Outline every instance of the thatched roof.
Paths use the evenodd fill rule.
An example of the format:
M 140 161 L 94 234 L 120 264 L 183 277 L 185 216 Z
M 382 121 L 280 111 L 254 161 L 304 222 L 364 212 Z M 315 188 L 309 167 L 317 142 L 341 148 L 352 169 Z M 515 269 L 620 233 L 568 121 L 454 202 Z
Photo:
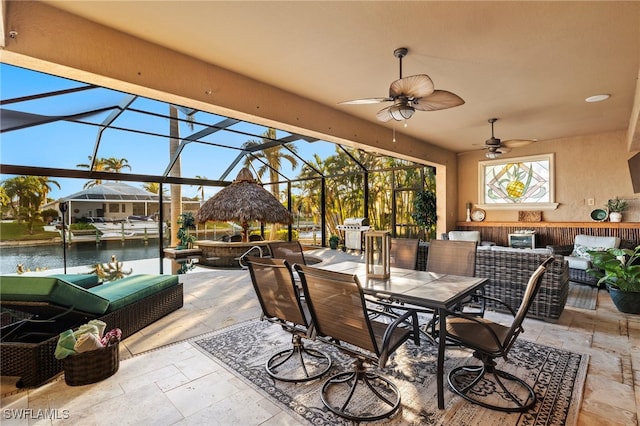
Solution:
M 293 222 L 293 216 L 272 194 L 257 183 L 249 169 L 243 168 L 232 184 L 224 188 L 204 203 L 196 214 L 196 219 L 200 224 L 208 220 L 225 221 L 238 221 L 242 224 L 254 221 L 266 223 L 283 223 L 288 224 Z

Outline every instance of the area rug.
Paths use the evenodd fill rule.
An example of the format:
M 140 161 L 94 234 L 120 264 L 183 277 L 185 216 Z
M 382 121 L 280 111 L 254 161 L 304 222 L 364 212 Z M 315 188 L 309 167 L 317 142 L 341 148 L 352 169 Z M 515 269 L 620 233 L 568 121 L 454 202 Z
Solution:
M 595 310 L 597 305 L 598 287 L 571 282 L 569 282 L 569 290 L 566 305 L 577 308 L 584 309 Z
M 399 387 L 402 397 L 402 407 L 392 418 L 374 422 L 386 425 L 576 425 L 588 363 L 588 356 L 537 344 L 518 339 L 507 362 L 499 361 L 499 367 L 519 376 L 533 386 L 538 397 L 537 403 L 530 411 L 523 413 L 504 413 L 483 408 L 469 403 L 446 389 L 444 411 L 437 408 L 436 364 L 438 348 L 424 340 L 420 347 L 409 342 L 398 350 L 382 371 Z M 320 393 L 324 378 L 305 383 L 295 384 L 273 380 L 265 371 L 265 363 L 270 356 L 278 351 L 290 348 L 292 336 L 280 327 L 264 321 L 252 320 L 195 340 L 196 347 L 228 367 L 235 374 L 302 422 L 312 425 L 352 425 L 350 421 L 338 417 L 326 409 L 322 403 Z M 322 343 L 305 341 L 305 345 L 330 353 L 334 362 L 331 370 L 326 377 L 351 368 L 352 359 L 331 346 Z M 469 351 L 450 347 L 447 351 L 445 372 L 460 364 L 477 364 Z

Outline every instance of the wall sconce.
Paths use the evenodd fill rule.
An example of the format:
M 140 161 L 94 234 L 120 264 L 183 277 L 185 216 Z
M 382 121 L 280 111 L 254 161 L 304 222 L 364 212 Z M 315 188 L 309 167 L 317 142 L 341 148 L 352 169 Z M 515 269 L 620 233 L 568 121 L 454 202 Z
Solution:
M 390 277 L 390 231 L 369 231 L 364 233 L 365 237 L 365 261 L 367 278 L 381 278 L 385 279 Z

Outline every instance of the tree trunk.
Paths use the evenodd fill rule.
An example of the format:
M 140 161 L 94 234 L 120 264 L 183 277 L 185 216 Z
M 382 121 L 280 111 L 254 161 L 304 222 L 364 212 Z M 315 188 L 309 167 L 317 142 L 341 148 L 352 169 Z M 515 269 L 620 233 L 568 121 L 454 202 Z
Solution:
M 182 212 L 181 191 L 181 185 L 175 184 L 170 184 L 170 195 L 171 199 L 170 208 L 170 222 L 171 226 L 170 231 L 171 237 L 170 242 L 170 246 L 174 247 L 178 245 L 179 241 L 178 235 L 178 221 Z M 172 159 L 180 147 L 179 130 L 178 111 L 175 107 L 169 106 L 170 119 L 170 147 L 169 151 L 170 159 Z M 168 175 L 177 177 L 181 176 L 181 164 L 180 157 L 178 157 Z

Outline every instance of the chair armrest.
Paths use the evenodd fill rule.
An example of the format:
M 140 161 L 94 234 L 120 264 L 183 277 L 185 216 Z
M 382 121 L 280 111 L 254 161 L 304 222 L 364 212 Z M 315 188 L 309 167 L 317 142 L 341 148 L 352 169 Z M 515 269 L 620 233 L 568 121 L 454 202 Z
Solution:
M 572 245 L 547 245 L 547 247 L 546 248 L 550 250 L 552 254 L 556 255 L 569 256 L 573 251 L 574 246 Z
M 382 369 L 386 364 L 389 354 L 389 345 L 393 336 L 394 330 L 402 324 L 410 325 L 412 330 L 412 335 L 414 343 L 418 346 L 420 345 L 419 332 L 417 313 L 413 310 L 409 310 L 396 318 L 387 328 L 383 336 L 382 349 L 380 354 L 378 364 Z M 410 324 L 406 321 L 411 318 Z
M 482 295 L 483 294 L 473 294 L 472 297 L 474 298 L 488 300 L 493 301 L 497 303 L 499 303 L 506 307 L 511 314 L 515 317 L 516 313 L 514 309 L 508 304 L 502 300 L 494 297 Z

